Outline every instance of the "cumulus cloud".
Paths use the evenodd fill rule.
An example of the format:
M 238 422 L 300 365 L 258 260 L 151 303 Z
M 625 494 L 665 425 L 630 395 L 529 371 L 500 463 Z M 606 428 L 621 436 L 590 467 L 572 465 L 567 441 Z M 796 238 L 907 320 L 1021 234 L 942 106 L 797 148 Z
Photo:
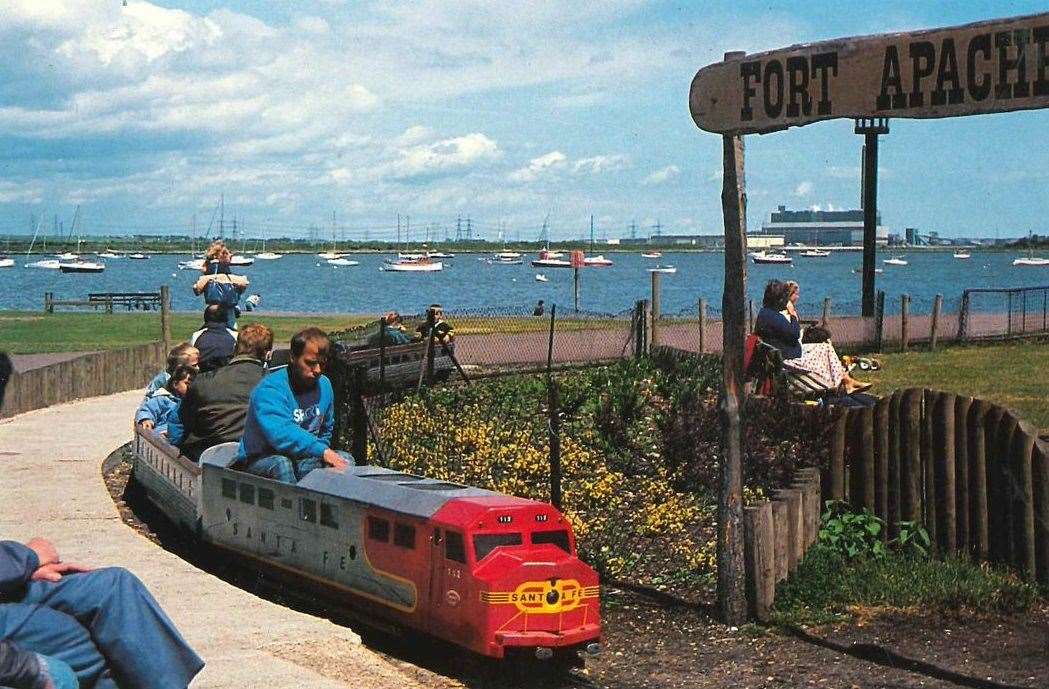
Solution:
M 798 197 L 803 197 L 807 196 L 812 193 L 813 187 L 812 182 L 808 181 L 801 181 L 796 187 L 794 191 L 794 195 Z
M 619 154 L 612 155 L 599 155 L 591 157 L 579 159 L 572 166 L 573 172 L 578 174 L 585 173 L 596 175 L 606 172 L 620 170 L 628 166 L 629 160 L 627 156 Z
M 42 201 L 42 193 L 39 187 L 35 185 L 31 186 L 23 184 L 19 184 L 3 180 L 0 180 L 0 203 L 24 203 L 37 204 Z
M 482 133 L 473 133 L 465 136 L 447 139 L 428 144 L 411 147 L 401 150 L 399 159 L 392 165 L 391 170 L 395 177 L 408 177 L 467 167 L 483 162 L 497 160 L 502 154 L 496 142 Z
M 653 186 L 662 184 L 676 177 L 680 174 L 680 170 L 678 166 L 672 164 L 651 173 L 642 180 L 642 185 L 647 186 Z
M 555 150 L 531 160 L 528 165 L 513 171 L 508 175 L 508 179 L 515 182 L 531 182 L 535 181 L 545 174 L 564 168 L 568 157 L 561 152 Z

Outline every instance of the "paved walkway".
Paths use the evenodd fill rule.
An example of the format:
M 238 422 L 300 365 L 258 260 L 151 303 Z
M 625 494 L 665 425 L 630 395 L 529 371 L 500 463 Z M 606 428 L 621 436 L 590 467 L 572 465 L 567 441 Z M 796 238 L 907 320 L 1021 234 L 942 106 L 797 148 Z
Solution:
M 53 541 L 64 558 L 95 566 L 120 565 L 132 570 L 143 580 L 207 664 L 192 686 L 196 689 L 294 687 L 304 689 L 334 689 L 348 687 L 413 687 L 418 685 L 362 645 L 352 630 L 263 600 L 198 569 L 135 533 L 122 522 L 100 475 L 103 458 L 131 438 L 130 422 L 142 393 L 130 392 L 61 405 L 0 420 L 0 538 L 25 541 L 38 534 Z

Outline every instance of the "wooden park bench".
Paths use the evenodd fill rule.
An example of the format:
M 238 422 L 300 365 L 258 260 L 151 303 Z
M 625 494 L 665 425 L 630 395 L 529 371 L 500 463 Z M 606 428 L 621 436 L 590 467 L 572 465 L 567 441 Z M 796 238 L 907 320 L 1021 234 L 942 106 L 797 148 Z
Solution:
M 87 300 L 55 300 L 53 292 L 45 292 L 44 310 L 48 313 L 53 313 L 56 306 L 63 307 L 105 309 L 106 313 L 113 313 L 114 306 L 124 307 L 127 311 L 138 310 L 159 310 L 161 306 L 161 294 L 157 292 L 121 292 L 89 293 Z

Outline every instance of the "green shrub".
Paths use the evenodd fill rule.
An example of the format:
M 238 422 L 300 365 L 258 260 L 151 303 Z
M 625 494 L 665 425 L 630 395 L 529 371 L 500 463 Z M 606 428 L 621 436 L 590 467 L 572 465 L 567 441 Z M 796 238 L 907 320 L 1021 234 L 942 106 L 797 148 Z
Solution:
M 865 508 L 860 512 L 854 512 L 845 501 L 836 500 L 826 502 L 826 508 L 822 516 L 822 527 L 819 533 L 820 544 L 849 559 L 861 556 L 873 558 L 884 558 L 888 552 L 882 536 L 885 526 L 884 521 Z

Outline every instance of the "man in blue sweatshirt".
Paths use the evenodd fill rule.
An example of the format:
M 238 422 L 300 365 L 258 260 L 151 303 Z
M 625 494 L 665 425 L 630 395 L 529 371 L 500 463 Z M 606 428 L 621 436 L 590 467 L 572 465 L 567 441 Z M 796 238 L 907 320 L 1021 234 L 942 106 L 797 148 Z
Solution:
M 294 335 L 290 345 L 291 354 L 288 366 L 266 376 L 255 388 L 250 397 L 247 416 L 238 452 L 238 464 L 249 472 L 288 483 L 295 483 L 314 469 L 325 467 L 344 469 L 352 459 L 348 454 L 335 452 L 330 446 L 334 424 L 334 396 L 330 381 L 323 373 L 330 346 L 328 336 L 318 328 L 307 328 Z

